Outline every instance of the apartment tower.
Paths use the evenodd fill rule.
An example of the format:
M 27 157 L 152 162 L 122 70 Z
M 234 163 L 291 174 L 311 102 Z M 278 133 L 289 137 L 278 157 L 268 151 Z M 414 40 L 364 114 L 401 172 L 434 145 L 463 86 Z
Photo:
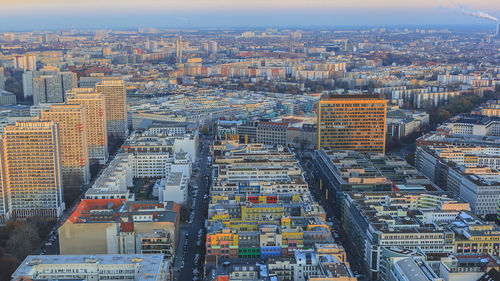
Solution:
M 123 140 L 127 137 L 128 133 L 126 98 L 126 92 L 124 83 L 121 78 L 109 77 L 105 77 L 101 82 L 96 84 L 96 91 L 104 96 L 106 107 L 107 130 L 108 136 L 118 138 Z
M 10 217 L 23 218 L 34 216 L 59 217 L 64 209 L 62 178 L 61 169 L 59 128 L 57 123 L 50 121 L 22 121 L 12 125 L 7 125 L 4 129 L 4 136 L 0 139 L 2 148 L 0 162 L 2 177 L 2 182 L 6 204 L 5 208 Z
M 88 142 L 86 119 L 86 110 L 82 105 L 74 104 L 55 104 L 41 111 L 41 120 L 46 121 L 53 121 L 59 124 L 59 133 L 61 153 L 61 158 L 62 180 L 64 188 L 64 194 L 66 202 L 71 202 L 78 197 L 81 192 L 84 185 L 88 184 L 90 180 L 89 160 L 87 140 Z
M 67 94 L 67 103 L 82 106 L 85 110 L 87 133 L 88 156 L 91 163 L 96 163 L 103 164 L 107 162 L 108 158 L 108 142 L 106 120 L 106 115 L 107 115 L 104 96 L 102 94 L 98 93 L 92 88 L 75 88 Z
M 377 95 L 326 95 L 322 97 L 318 104 L 318 149 L 324 148 L 340 150 L 351 150 L 363 153 L 385 153 L 386 112 L 386 100 Z

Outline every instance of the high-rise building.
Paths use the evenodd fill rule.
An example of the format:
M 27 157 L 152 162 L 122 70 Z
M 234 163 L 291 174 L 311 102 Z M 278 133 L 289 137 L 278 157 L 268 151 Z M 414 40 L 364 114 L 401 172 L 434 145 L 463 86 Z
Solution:
M 20 55 L 14 56 L 13 61 L 14 68 L 26 71 L 36 71 L 36 56 L 33 54 L 26 54 L 24 55 Z
M 102 94 L 98 93 L 92 88 L 76 88 L 67 94 L 67 103 L 80 105 L 85 109 L 87 132 L 88 155 L 91 162 L 103 164 L 107 162 L 108 158 L 108 144 L 106 120 L 106 110 L 104 97 Z
M 0 90 L 5 90 L 5 81 L 4 68 L 2 67 L 0 67 Z
M 177 62 L 182 63 L 182 59 L 183 45 L 182 37 L 180 36 L 176 41 L 176 54 Z
M 45 121 L 53 121 L 58 123 L 59 127 L 59 132 L 61 153 L 61 165 L 65 199 L 72 202 L 81 192 L 82 187 L 89 182 L 90 178 L 89 161 L 88 149 L 87 140 L 88 142 L 86 119 L 86 110 L 82 105 L 76 104 L 54 104 L 48 109 L 41 110 L 41 119 Z
M 1 139 L 1 162 L 2 183 L 5 196 L 6 210 L 10 217 L 24 218 L 35 216 L 59 217 L 64 209 L 61 168 L 59 132 L 58 124 L 51 121 L 22 121 L 12 125 L 7 125 L 4 129 L 4 135 Z
M 22 75 L 23 91 L 23 95 L 25 99 L 29 97 L 33 97 L 33 85 L 34 71 L 25 71 Z
M 318 104 L 318 149 L 325 148 L 343 150 L 352 150 L 363 153 L 385 153 L 386 110 L 386 100 L 376 95 L 329 95 L 322 97 Z
M 218 48 L 218 46 L 217 41 L 210 41 L 209 44 L 209 53 L 212 54 L 217 54 Z
M 96 91 L 104 96 L 106 107 L 106 115 L 108 136 L 116 137 L 124 140 L 128 136 L 127 116 L 126 91 L 124 83 L 121 78 L 109 77 L 105 77 L 101 82 L 96 84 Z
M 37 72 L 33 74 L 33 83 L 32 81 L 33 89 L 33 101 L 35 105 L 41 103 L 63 103 L 66 99 L 66 92 L 72 89 L 77 86 L 77 81 L 76 74 L 71 72 L 60 72 L 56 71 L 51 71 L 46 74 L 41 74 Z M 30 77 L 25 77 L 28 79 Z

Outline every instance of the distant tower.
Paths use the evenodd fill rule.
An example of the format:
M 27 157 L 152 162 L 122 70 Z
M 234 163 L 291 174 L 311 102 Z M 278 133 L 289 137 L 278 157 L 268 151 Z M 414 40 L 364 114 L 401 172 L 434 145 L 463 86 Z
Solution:
M 96 84 L 95 90 L 104 96 L 106 112 L 107 128 L 108 137 L 114 136 L 122 140 L 126 139 L 128 133 L 127 114 L 126 91 L 124 81 L 119 77 L 105 77 L 101 82 Z
M 80 105 L 85 108 L 87 131 L 87 141 L 89 161 L 94 163 L 105 164 L 108 159 L 107 115 L 106 110 L 105 99 L 103 95 L 95 91 L 94 88 L 74 88 L 67 96 L 67 103 Z
M 178 63 L 182 63 L 182 51 L 183 45 L 182 36 L 179 36 L 179 37 L 176 42 L 176 55 L 177 61 Z

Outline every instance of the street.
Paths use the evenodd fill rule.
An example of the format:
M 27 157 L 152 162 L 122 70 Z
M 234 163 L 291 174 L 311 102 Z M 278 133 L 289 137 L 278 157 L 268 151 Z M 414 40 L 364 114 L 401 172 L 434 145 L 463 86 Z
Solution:
M 347 235 L 342 229 L 340 220 L 336 217 L 334 209 L 336 206 L 332 205 L 331 198 L 326 199 L 326 188 L 324 187 L 320 190 L 319 180 L 320 176 L 314 165 L 311 161 L 315 156 L 314 152 L 297 150 L 296 149 L 295 153 L 303 169 L 306 181 L 307 182 L 314 200 L 321 204 L 327 214 L 327 221 L 333 224 L 332 235 L 334 235 L 335 241 L 343 246 L 346 251 L 348 260 L 350 264 L 351 269 L 356 275 L 359 274 L 358 279 L 360 281 L 364 281 L 366 277 L 363 274 L 365 270 L 362 259 L 358 257 L 353 245 L 351 245 Z
M 193 213 L 192 222 L 183 224 L 179 232 L 179 239 L 174 266 L 174 280 L 199 280 L 203 275 L 205 240 L 205 227 L 204 227 L 207 209 L 209 200 L 205 199 L 205 195 L 207 195 L 209 187 L 209 182 L 206 178 L 210 173 L 211 169 L 208 165 L 207 161 L 209 150 L 208 144 L 210 139 L 200 137 L 199 170 L 198 183 L 192 183 L 193 186 L 199 185 L 195 197 L 189 196 L 188 204 L 191 208 L 194 199 L 195 204 L 191 212 Z M 189 194 L 193 194 L 194 188 Z M 194 262 L 197 256 L 197 263 Z

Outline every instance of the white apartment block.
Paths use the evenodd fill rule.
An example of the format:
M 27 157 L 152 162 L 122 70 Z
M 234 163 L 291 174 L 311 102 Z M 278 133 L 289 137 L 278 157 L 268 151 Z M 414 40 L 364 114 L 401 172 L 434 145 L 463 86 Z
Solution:
M 168 177 L 162 180 L 159 185 L 159 202 L 172 201 L 181 204 L 187 201 L 188 195 L 188 187 L 189 179 L 184 173 L 180 172 L 171 172 Z
M 85 198 L 90 199 L 116 199 L 121 198 L 133 200 L 133 195 L 129 194 L 128 187 L 133 187 L 134 165 L 133 154 L 123 153 L 119 153 L 110 163 L 108 167 L 100 174 L 98 179 L 94 183 L 92 187 L 85 193 Z

